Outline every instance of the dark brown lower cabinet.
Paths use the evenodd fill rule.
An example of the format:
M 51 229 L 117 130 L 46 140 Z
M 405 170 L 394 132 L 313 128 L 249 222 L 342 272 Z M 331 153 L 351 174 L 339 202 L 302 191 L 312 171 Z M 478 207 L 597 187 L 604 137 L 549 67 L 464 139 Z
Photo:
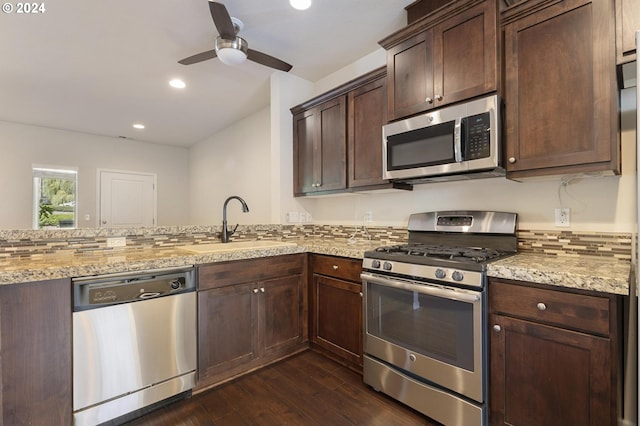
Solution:
M 304 271 L 306 255 L 299 254 L 219 263 L 199 267 L 198 318 L 198 388 L 205 388 L 253 370 L 305 348 L 307 343 L 306 298 L 303 285 L 305 276 Z
M 353 259 L 319 255 L 311 255 L 312 278 L 310 299 L 311 309 L 311 329 L 310 336 L 313 348 L 323 353 L 357 371 L 362 372 L 363 354 L 363 323 L 362 300 L 362 285 L 360 281 L 361 261 Z
M 72 316 L 71 297 L 71 284 L 69 279 L 47 281 L 0 286 L 0 424 L 16 426 L 21 425 L 72 425 L 72 363 L 71 320 Z
M 567 292 L 493 280 L 489 285 L 490 301 L 490 424 L 519 426 L 536 425 L 560 426 L 569 425 L 600 426 L 617 425 L 617 409 L 618 357 L 617 340 L 619 324 L 617 312 L 617 300 L 615 296 Z

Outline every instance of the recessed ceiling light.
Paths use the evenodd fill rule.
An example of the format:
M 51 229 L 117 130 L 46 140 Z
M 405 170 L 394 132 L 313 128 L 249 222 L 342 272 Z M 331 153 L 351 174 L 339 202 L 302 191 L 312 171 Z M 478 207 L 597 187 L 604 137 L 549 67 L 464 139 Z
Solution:
M 182 80 L 177 78 L 175 79 L 170 80 L 169 84 L 173 87 L 176 88 L 181 89 L 186 87 L 186 83 Z
M 290 3 L 293 8 L 300 10 L 304 10 L 308 9 L 311 5 L 312 1 L 310 0 L 290 0 Z
M 133 126 L 135 129 L 144 129 L 145 127 L 145 125 L 140 123 L 137 123 L 133 124 Z

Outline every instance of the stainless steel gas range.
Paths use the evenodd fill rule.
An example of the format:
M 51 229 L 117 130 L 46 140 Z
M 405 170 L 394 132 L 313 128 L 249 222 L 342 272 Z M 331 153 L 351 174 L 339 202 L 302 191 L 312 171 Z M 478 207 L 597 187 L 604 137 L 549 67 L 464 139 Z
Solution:
M 363 260 L 364 324 L 364 382 L 374 388 L 410 406 L 437 421 L 449 426 L 475 426 L 487 424 L 487 353 L 486 266 L 488 262 L 515 254 L 517 250 L 516 213 L 477 211 L 439 211 L 411 215 L 408 225 L 409 237 L 408 244 L 384 247 L 366 252 Z

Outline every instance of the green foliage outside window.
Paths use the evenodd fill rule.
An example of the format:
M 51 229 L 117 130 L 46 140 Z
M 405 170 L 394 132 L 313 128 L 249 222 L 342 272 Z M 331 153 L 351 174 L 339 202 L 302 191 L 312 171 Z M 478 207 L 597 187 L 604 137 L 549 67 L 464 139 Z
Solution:
M 73 227 L 75 220 L 76 183 L 74 179 L 55 177 L 42 177 L 40 180 L 40 191 L 39 214 L 38 226 L 41 228 L 54 226 L 67 227 Z

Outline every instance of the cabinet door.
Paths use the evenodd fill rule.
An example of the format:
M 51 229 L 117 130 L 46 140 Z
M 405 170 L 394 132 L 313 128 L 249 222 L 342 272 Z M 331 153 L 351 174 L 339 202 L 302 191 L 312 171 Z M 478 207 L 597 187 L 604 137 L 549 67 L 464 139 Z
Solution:
M 315 274 L 313 278 L 313 311 L 312 326 L 313 332 L 312 339 L 315 344 L 356 365 L 362 366 L 363 343 L 362 338 L 362 307 L 361 284 Z
M 314 108 L 316 116 L 315 129 L 317 136 L 315 140 L 319 141 L 315 160 L 318 162 L 316 177 L 316 191 L 332 191 L 346 188 L 346 96 L 341 96 L 335 99 L 328 101 Z
M 201 382 L 251 362 L 259 356 L 258 339 L 258 314 L 257 299 L 254 292 L 258 287 L 252 283 L 205 290 L 198 292 L 198 378 Z
M 71 285 L 68 279 L 0 286 L 0 424 L 9 425 L 72 425 L 72 400 Z
M 302 312 L 302 279 L 301 275 L 295 275 L 262 282 L 258 284 L 259 290 L 261 312 L 260 316 L 263 320 L 262 329 L 264 330 L 262 348 L 263 346 L 265 356 L 270 356 L 277 352 L 287 353 L 291 347 L 299 344 L 302 340 L 303 333 L 301 320 Z
M 635 31 L 640 30 L 640 0 L 615 0 L 616 14 L 617 63 L 620 64 L 636 60 L 637 56 L 635 42 Z
M 317 151 L 315 136 L 315 119 L 314 110 L 308 110 L 298 114 L 293 117 L 294 133 L 294 165 L 294 195 L 299 195 L 314 191 L 316 182 L 317 166 L 314 161 Z
M 348 172 L 348 187 L 361 187 L 387 183 L 382 177 L 382 127 L 386 122 L 386 76 L 354 90 L 348 93 L 348 159 L 349 163 Z
M 346 96 L 342 96 L 330 100 L 294 116 L 294 195 L 302 195 L 322 191 L 332 191 L 346 188 Z
M 615 44 L 613 36 L 613 2 L 605 1 L 565 0 L 509 23 L 504 26 L 506 87 L 506 139 L 507 167 L 510 177 L 544 175 L 608 170 L 619 171 L 619 143 L 617 133 L 617 99 L 615 69 Z
M 497 43 L 496 36 L 497 30 L 495 1 L 485 1 L 445 21 L 434 28 L 433 57 L 434 68 L 433 72 L 434 84 L 434 106 L 439 106 L 467 99 L 493 91 L 497 90 Z
M 494 314 L 489 317 L 492 328 L 490 332 L 490 425 L 558 425 L 574 425 L 597 426 L 616 424 L 616 416 L 611 403 L 612 396 L 610 343 L 608 339 Z
M 419 113 L 433 107 L 433 59 L 432 54 L 433 34 L 432 30 L 428 29 L 387 50 L 387 74 L 388 78 L 387 113 L 390 121 Z

